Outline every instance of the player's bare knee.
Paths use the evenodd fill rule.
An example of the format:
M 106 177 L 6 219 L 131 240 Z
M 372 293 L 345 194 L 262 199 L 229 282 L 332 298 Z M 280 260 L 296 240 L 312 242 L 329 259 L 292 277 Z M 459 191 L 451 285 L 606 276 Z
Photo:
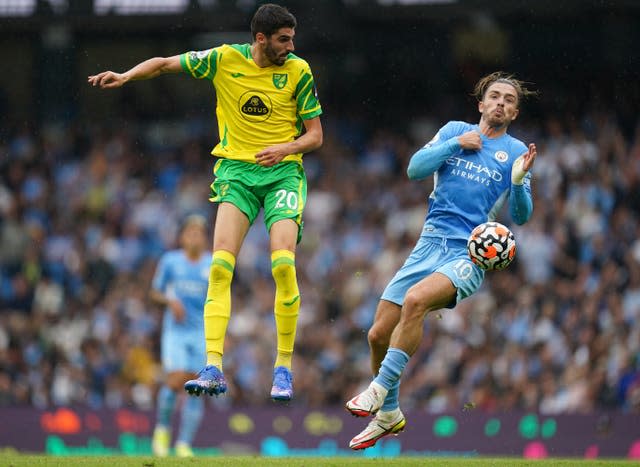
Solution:
M 408 321 L 418 320 L 423 319 L 428 309 L 428 305 L 426 299 L 414 289 L 409 289 L 405 297 L 404 303 L 401 314 L 401 320 Z
M 390 333 L 382 326 L 374 324 L 368 331 L 368 341 L 371 347 L 388 347 L 390 339 Z
M 188 379 L 185 374 L 181 373 L 170 373 L 167 377 L 166 381 L 166 385 L 173 391 L 180 391 L 187 380 Z

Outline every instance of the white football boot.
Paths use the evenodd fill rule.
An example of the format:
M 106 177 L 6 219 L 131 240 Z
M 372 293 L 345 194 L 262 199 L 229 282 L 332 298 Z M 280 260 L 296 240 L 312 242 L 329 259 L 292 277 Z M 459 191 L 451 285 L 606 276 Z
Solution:
M 345 405 L 346 408 L 353 416 L 364 417 L 375 414 L 382 406 L 386 397 L 388 390 L 379 384 L 373 381 L 365 390 L 350 400 Z
M 391 434 L 396 435 L 403 430 L 406 424 L 406 419 L 398 407 L 397 409 L 387 412 L 378 412 L 373 420 L 368 424 L 366 428 L 350 441 L 349 447 L 354 450 L 361 450 L 375 445 L 380 438 Z

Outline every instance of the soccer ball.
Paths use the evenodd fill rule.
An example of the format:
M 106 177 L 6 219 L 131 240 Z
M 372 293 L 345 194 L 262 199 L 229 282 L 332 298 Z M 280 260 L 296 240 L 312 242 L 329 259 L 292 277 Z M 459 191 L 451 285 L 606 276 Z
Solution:
M 468 253 L 473 263 L 485 270 L 501 270 L 505 268 L 513 261 L 516 251 L 516 243 L 513 233 L 505 226 L 497 222 L 487 222 L 476 226 L 469 236 L 467 244 Z

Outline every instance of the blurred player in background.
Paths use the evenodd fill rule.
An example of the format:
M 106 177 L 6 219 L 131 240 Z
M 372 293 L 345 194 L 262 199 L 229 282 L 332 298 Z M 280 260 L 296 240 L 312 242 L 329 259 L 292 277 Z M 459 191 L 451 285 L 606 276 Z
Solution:
M 424 317 L 431 311 L 454 307 L 456 303 L 477 291 L 485 277 L 483 271 L 471 262 L 466 249 L 468 236 L 476 225 L 494 219 L 507 197 L 512 220 L 519 225 L 527 222 L 533 211 L 529 171 L 535 160 L 537 152 L 534 143 L 528 146 L 506 133 L 510 123 L 518 117 L 520 100 L 533 93 L 522 82 L 507 74 L 496 72 L 483 78 L 476 84 L 475 92 L 481 117 L 478 125 L 453 120 L 442 127 L 431 141 L 412 156 L 407 172 L 410 179 L 419 180 L 434 174 L 434 188 L 428 200 L 428 212 L 420 238 L 409 257 L 384 290 L 368 338 L 371 351 L 371 365 L 375 378 L 367 389 L 346 403 L 346 407 L 354 416 L 376 416 L 350 443 L 351 449 L 362 449 L 372 446 L 383 436 L 400 432 L 406 423 L 398 402 L 400 377 L 410 357 L 416 350 L 422 338 Z
M 290 400 L 293 394 L 291 365 L 300 301 L 295 265 L 295 251 L 302 234 L 302 214 L 306 201 L 307 181 L 301 162 L 303 153 L 316 149 L 322 144 L 321 108 L 316 95 L 313 77 L 308 63 L 293 54 L 296 19 L 286 8 L 272 4 L 264 4 L 256 11 L 251 22 L 252 43 L 227 45 L 165 58 L 157 57 L 144 61 L 123 74 L 107 71 L 88 78 L 90 84 L 104 88 L 117 88 L 131 80 L 150 79 L 164 73 L 185 72 L 196 78 L 210 80 L 215 88 L 217 97 L 217 114 L 220 142 L 211 153 L 220 158 L 215 165 L 211 201 L 219 203 L 215 224 L 213 260 L 209 277 L 209 287 L 204 309 L 207 363 L 196 379 L 186 382 L 185 389 L 191 394 L 206 393 L 216 395 L 226 392 L 227 386 L 222 370 L 222 359 L 225 334 L 231 310 L 231 285 L 236 259 L 248 230 L 262 207 L 270 241 L 272 272 L 276 288 L 274 309 L 277 333 L 277 355 L 274 366 L 271 396 L 274 400 Z
M 153 454 L 164 457 L 169 454 L 172 415 L 178 393 L 186 381 L 194 377 L 200 368 L 205 357 L 204 328 L 202 310 L 207 294 L 208 279 L 211 262 L 211 253 L 206 251 L 207 237 L 205 218 L 199 215 L 193 215 L 186 218 L 180 233 L 180 249 L 167 252 L 160 259 L 153 279 L 150 297 L 153 302 L 165 308 L 162 327 L 161 346 L 161 358 L 165 381 L 158 392 L 157 403 L 157 421 L 153 436 L 152 444 Z M 191 447 L 192 441 L 203 415 L 203 399 L 188 397 L 182 407 L 179 432 L 175 448 L 176 456 L 185 457 L 193 455 Z

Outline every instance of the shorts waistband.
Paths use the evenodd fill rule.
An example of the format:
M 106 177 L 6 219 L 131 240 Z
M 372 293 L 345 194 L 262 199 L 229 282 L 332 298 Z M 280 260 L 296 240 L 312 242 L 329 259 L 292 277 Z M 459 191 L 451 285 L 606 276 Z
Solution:
M 454 238 L 450 238 L 440 235 L 427 234 L 421 236 L 422 239 L 429 242 L 440 246 L 441 250 L 446 253 L 451 249 L 457 249 L 466 248 L 467 243 L 466 240 L 458 239 Z

